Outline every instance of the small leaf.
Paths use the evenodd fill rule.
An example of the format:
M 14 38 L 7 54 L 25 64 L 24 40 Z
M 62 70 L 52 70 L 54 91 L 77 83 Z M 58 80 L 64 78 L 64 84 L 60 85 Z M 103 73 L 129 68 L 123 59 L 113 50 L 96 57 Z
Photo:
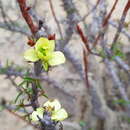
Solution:
M 37 88 L 43 89 L 42 88 L 42 87 L 39 81 L 40 80 L 36 80 L 36 82 Z
M 25 84 L 26 82 L 27 81 L 23 81 L 17 86 L 19 87 Z
M 80 121 L 79 123 L 81 127 L 82 127 L 86 126 L 86 122 L 84 121 Z
M 15 102 L 14 100 L 15 104 L 19 98 L 23 93 L 24 92 L 20 92 L 16 97 Z
M 27 91 L 27 93 L 32 95 L 33 93 L 33 92 L 32 88 L 27 88 L 26 93 Z
M 46 97 L 48 99 L 49 98 L 46 94 L 42 94 L 42 96 Z
M 24 58 L 28 61 L 35 62 L 39 60 L 39 59 L 34 49 L 28 49 L 24 54 Z
M 24 78 L 25 81 L 29 81 L 30 82 L 35 81 L 35 79 L 27 76 L 25 77 Z
M 130 104 L 130 101 L 127 101 L 123 99 L 119 99 L 114 101 L 113 100 L 113 104 L 117 104 L 126 105 Z

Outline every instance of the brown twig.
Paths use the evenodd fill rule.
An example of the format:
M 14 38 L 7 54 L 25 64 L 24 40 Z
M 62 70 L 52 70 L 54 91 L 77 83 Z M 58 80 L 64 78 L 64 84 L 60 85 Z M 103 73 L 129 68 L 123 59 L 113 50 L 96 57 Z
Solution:
M 86 85 L 88 89 L 89 87 L 88 74 L 88 56 L 90 52 L 91 54 L 91 51 L 88 44 L 88 41 L 87 36 L 86 38 L 82 30 L 79 25 L 75 26 L 77 27 L 77 31 L 82 40 L 84 44 L 86 49 L 85 49 L 83 49 L 83 57 L 84 65 L 85 79 Z M 86 50 L 88 51 L 86 54 Z
M 30 7 L 27 7 L 26 2 L 26 0 L 17 0 L 20 8 L 21 10 L 22 16 L 23 16 L 31 31 L 34 36 L 35 36 L 36 32 L 38 31 L 38 27 L 35 26 L 31 17 L 28 11 L 30 10 Z M 39 108 L 38 97 L 38 89 L 36 83 L 32 83 L 32 89 L 33 93 L 31 97 L 31 101 L 32 107 L 35 111 L 38 106 Z M 40 75 L 41 71 L 40 66 L 39 67 L 40 63 L 39 62 L 35 62 L 37 63 L 34 63 L 34 71 L 35 75 Z
M 75 26 L 77 27 L 77 31 L 83 42 L 86 48 L 89 53 L 91 52 L 90 48 L 88 44 L 88 41 L 87 36 L 86 38 L 82 30 L 79 25 Z
M 110 11 L 106 17 L 103 21 L 102 26 L 104 29 L 105 31 L 106 25 L 108 25 L 108 22 L 111 17 L 114 10 L 118 2 L 118 0 L 115 0 L 115 1 Z M 96 38 L 94 43 L 92 49 L 96 46 L 99 40 L 102 35 L 102 33 L 99 33 Z
M 57 25 L 61 38 L 62 39 L 63 39 L 63 35 L 61 29 L 60 24 L 56 16 L 53 5 L 51 0 L 49 0 L 49 3 L 52 14 L 55 21 Z
M 103 26 L 102 24 L 103 27 L 107 25 L 110 18 L 113 12 L 114 11 L 117 4 L 119 0 L 115 0 L 114 4 L 108 15 L 106 17 L 103 22 Z
M 88 75 L 88 55 L 87 55 L 85 50 L 83 50 L 83 57 L 84 65 L 85 77 L 86 87 L 89 88 L 89 84 Z
M 34 24 L 32 19 L 29 13 L 28 12 L 29 9 L 26 4 L 26 0 L 17 0 L 20 8 L 21 10 L 22 15 L 24 18 L 30 29 L 33 35 L 34 34 L 38 31 L 38 29 Z
M 129 9 L 130 9 L 130 0 L 128 0 L 128 1 L 123 11 L 119 24 L 118 29 L 114 38 L 114 39 L 112 43 L 112 47 L 110 48 L 113 48 L 113 46 L 116 42 L 120 34 L 120 32 L 121 32 L 124 25 L 125 20 Z

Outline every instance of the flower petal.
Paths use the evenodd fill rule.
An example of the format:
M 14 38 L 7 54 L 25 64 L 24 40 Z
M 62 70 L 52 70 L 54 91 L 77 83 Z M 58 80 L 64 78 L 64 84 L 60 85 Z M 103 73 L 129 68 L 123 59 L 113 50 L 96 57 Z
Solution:
M 52 53 L 52 57 L 48 62 L 50 66 L 53 66 L 61 64 L 65 62 L 65 57 L 63 53 L 59 51 L 56 51 Z
M 40 107 L 35 110 L 40 114 L 42 113 L 42 115 L 44 111 L 43 107 Z
M 28 49 L 24 54 L 24 58 L 29 61 L 35 62 L 39 60 L 39 59 L 34 49 Z
M 68 117 L 68 114 L 65 109 L 59 109 L 59 110 L 53 113 L 52 112 L 52 116 L 51 119 L 57 121 L 62 121 Z
M 36 47 L 36 51 L 41 51 L 41 49 L 49 50 L 50 51 L 54 51 L 55 47 L 55 43 L 54 40 L 49 40 L 46 38 L 42 37 L 36 42 L 35 49 Z
M 46 43 L 49 44 L 49 40 L 46 38 L 42 37 L 38 39 L 35 46 L 37 50 L 38 49 L 41 48 L 45 42 Z
M 37 108 L 36 111 L 34 111 L 31 115 L 32 122 L 33 121 L 38 121 L 39 120 L 37 116 L 39 116 L 42 120 L 43 117 L 44 109 L 40 107 L 41 108 Z
M 56 99 L 52 100 L 50 100 L 46 102 L 43 106 L 46 107 L 50 107 L 54 108 L 54 111 L 56 111 L 60 109 L 61 107 L 61 106 L 60 102 Z
M 54 51 L 55 47 L 55 41 L 54 40 L 50 40 L 50 51 Z

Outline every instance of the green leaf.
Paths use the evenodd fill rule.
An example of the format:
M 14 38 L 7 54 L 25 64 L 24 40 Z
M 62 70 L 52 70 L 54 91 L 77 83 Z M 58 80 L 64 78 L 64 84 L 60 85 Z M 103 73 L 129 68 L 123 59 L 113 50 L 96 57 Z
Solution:
M 33 49 L 28 49 L 24 54 L 24 58 L 28 61 L 35 62 L 39 60 L 38 56 L 37 55 L 35 50 Z
M 24 81 L 29 81 L 30 82 L 35 81 L 35 79 L 27 76 L 25 76 L 24 79 Z
M 16 103 L 19 98 L 23 93 L 24 92 L 20 92 L 16 97 L 14 102 Z
M 123 59 L 127 58 L 125 56 L 125 55 L 122 50 L 122 45 L 120 44 L 123 44 L 119 42 L 114 44 L 113 43 L 112 49 L 113 55 L 111 59 L 113 60 L 116 56 L 118 56 L 122 58 Z
M 41 96 L 47 97 L 45 98 L 49 99 L 48 95 L 44 94 Z
M 43 89 L 42 88 L 42 87 L 39 80 L 36 80 L 36 84 L 37 88 Z
M 56 65 L 63 64 L 65 61 L 65 57 L 63 53 L 59 51 L 56 51 L 52 53 L 52 57 L 48 62 L 50 66 L 55 66 Z
M 18 86 L 18 87 L 23 86 L 26 82 L 27 81 L 22 81 Z
M 119 99 L 114 101 L 113 100 L 113 104 L 117 104 L 126 105 L 130 104 L 130 101 L 127 101 L 123 99 Z
M 79 123 L 81 127 L 82 127 L 86 126 L 86 122 L 84 121 L 80 121 Z
M 26 91 L 27 93 L 32 95 L 33 93 L 33 92 L 32 88 L 27 88 Z

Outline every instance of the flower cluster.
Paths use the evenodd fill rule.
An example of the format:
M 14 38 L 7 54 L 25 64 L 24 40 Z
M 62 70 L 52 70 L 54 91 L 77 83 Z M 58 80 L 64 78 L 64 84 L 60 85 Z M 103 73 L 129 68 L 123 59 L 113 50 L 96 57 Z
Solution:
M 52 100 L 50 100 L 46 102 L 43 106 L 44 107 L 40 107 L 35 110 L 37 111 L 34 111 L 31 115 L 32 122 L 33 121 L 38 121 L 39 120 L 38 118 L 39 116 L 42 120 L 45 111 L 52 113 L 51 114 L 51 120 L 56 121 L 62 121 L 68 117 L 68 115 L 65 109 L 63 108 L 61 108 L 61 106 L 60 102 L 56 99 Z
M 45 71 L 47 71 L 49 66 L 53 66 L 61 64 L 65 62 L 65 58 L 64 54 L 60 51 L 54 51 L 55 49 L 55 41 L 53 40 L 49 40 L 46 38 L 42 37 L 38 39 L 33 49 L 32 48 L 27 50 L 24 54 L 24 58 L 28 61 L 35 62 L 39 60 L 43 61 L 42 62 L 43 68 L 44 66 Z

